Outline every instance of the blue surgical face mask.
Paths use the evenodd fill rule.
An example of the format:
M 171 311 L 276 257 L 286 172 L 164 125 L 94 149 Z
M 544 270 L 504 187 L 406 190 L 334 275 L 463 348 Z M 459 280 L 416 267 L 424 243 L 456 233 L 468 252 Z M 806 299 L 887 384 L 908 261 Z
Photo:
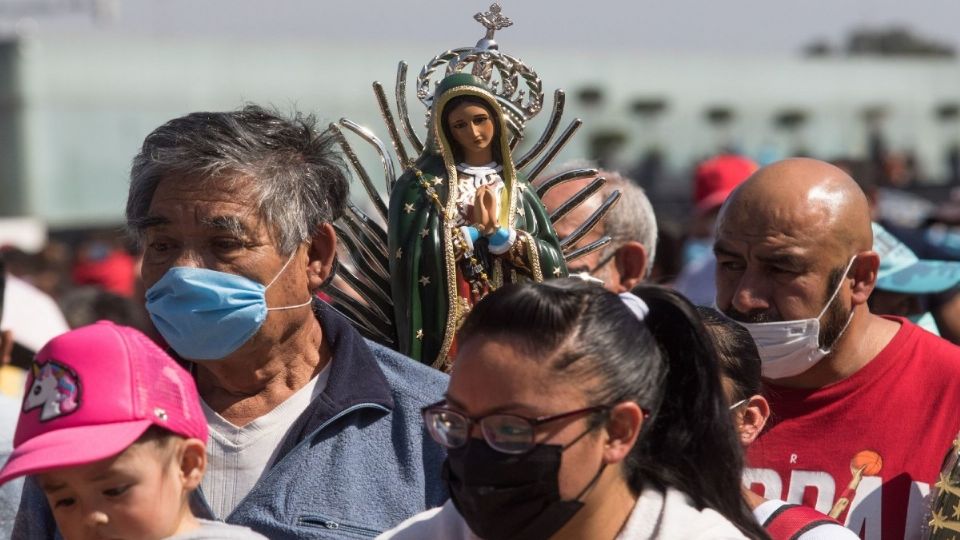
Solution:
M 689 238 L 684 243 L 682 247 L 682 262 L 684 266 L 688 265 L 697 260 L 712 252 L 714 241 L 712 238 Z
M 146 307 L 157 329 L 171 347 L 183 358 L 191 360 L 219 360 L 234 352 L 251 338 L 263 324 L 269 311 L 299 308 L 311 304 L 311 299 L 299 305 L 268 308 L 265 297 L 266 290 L 273 285 L 291 262 L 295 251 L 274 278 L 266 286 L 242 276 L 202 268 L 174 267 L 168 270 L 161 279 L 146 292 Z

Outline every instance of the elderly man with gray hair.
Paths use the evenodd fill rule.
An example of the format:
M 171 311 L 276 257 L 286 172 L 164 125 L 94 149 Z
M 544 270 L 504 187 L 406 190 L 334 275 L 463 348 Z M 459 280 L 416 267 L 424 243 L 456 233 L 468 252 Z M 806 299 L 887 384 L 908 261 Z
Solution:
M 611 238 L 611 243 L 601 249 L 573 261 L 567 266 L 571 275 L 588 275 L 603 282 L 607 289 L 617 293 L 626 292 L 648 277 L 653 267 L 657 241 L 657 222 L 652 206 L 643 189 L 630 180 L 613 171 L 602 170 L 597 173 L 607 181 L 600 190 L 554 224 L 558 235 L 561 240 L 570 234 L 594 212 L 612 192 L 619 190 L 621 197 L 602 222 L 583 238 L 577 242 L 576 247 L 585 246 L 607 235 Z M 596 177 L 585 177 L 560 184 L 547 192 L 543 199 L 544 206 L 551 212 L 592 181 Z M 568 162 L 557 169 L 566 170 L 593 168 L 590 162 Z
M 170 121 L 148 135 L 133 163 L 127 209 L 127 224 L 144 246 L 142 273 L 149 315 L 167 343 L 194 375 L 210 431 L 209 465 L 199 493 L 192 502 L 196 516 L 247 526 L 272 539 L 372 537 L 424 509 L 442 504 L 446 497 L 441 478 L 442 451 L 422 430 L 419 409 L 441 398 L 447 376 L 363 339 L 341 315 L 314 295 L 334 275 L 337 240 L 331 223 L 342 215 L 348 198 L 348 178 L 330 133 L 318 133 L 311 117 L 286 118 L 252 105 L 234 112 L 190 114 Z M 54 520 L 38 485 L 27 483 L 14 538 L 53 538 Z M 98 516 L 90 522 L 102 522 L 111 516 Z

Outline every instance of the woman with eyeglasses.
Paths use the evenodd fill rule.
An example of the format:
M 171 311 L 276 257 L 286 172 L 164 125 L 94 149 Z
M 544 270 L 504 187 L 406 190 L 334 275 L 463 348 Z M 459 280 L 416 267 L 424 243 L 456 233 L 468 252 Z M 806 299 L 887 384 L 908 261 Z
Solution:
M 616 295 L 596 285 L 569 278 L 538 284 L 506 285 L 476 305 L 459 332 L 455 366 L 444 401 L 426 408 L 423 415 L 430 434 L 449 451 L 443 472 L 451 498 L 445 506 L 419 514 L 379 537 L 383 539 L 559 539 L 624 540 L 655 538 L 767 538 L 740 496 L 741 455 L 721 389 L 714 352 L 693 307 L 676 293 L 655 286 L 641 286 L 632 294 Z
M 696 307 L 705 327 L 712 340 L 720 366 L 721 380 L 741 445 L 745 449 L 758 438 L 771 414 L 769 403 L 762 394 L 761 361 L 757 348 L 749 332 L 742 326 L 712 308 Z M 747 488 L 743 488 L 743 495 L 758 522 L 762 525 L 773 540 L 858 540 L 857 535 L 830 517 L 812 508 L 761 496 Z

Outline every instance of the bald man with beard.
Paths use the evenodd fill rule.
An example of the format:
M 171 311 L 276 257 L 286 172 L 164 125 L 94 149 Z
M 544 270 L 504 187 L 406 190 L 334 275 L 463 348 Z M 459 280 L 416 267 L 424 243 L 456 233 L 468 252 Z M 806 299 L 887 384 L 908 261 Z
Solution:
M 765 432 L 749 449 L 745 483 L 763 496 L 811 506 L 838 519 L 865 539 L 919 538 L 925 498 L 936 480 L 941 461 L 960 425 L 960 349 L 901 318 L 872 315 L 866 302 L 875 287 L 880 258 L 872 249 L 870 214 L 866 197 L 851 177 L 830 164 L 810 159 L 790 159 L 764 167 L 733 192 L 720 211 L 717 228 L 717 308 L 749 330 L 760 351 L 765 388 L 774 415 Z

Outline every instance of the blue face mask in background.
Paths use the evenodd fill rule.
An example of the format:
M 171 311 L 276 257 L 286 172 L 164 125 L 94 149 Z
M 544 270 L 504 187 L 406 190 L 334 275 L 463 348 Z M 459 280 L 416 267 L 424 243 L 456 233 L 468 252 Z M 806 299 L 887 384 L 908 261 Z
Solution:
M 689 238 L 684 243 L 682 247 L 682 263 L 685 266 L 707 255 L 712 253 L 714 241 L 712 238 Z
M 309 305 L 312 299 L 298 305 L 268 308 L 265 297 L 266 290 L 273 285 L 290 263 L 295 251 L 267 286 L 242 276 L 202 268 L 174 267 L 168 270 L 161 279 L 146 292 L 146 307 L 157 329 L 171 347 L 183 358 L 193 360 L 219 360 L 234 352 L 254 335 L 265 321 L 269 311 L 292 309 Z

